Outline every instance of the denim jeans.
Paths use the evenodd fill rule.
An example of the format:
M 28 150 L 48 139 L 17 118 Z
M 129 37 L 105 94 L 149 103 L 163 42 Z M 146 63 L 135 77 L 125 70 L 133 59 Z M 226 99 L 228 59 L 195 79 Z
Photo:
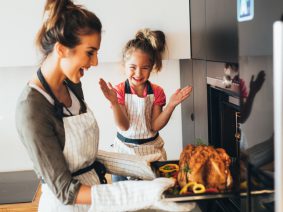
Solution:
M 128 177 L 116 175 L 112 175 L 112 182 L 116 182 L 129 180 L 126 178 Z

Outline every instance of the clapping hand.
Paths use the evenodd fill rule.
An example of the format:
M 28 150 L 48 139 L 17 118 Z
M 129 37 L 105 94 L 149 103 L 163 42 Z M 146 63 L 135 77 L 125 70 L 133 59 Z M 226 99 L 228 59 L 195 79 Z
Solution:
M 169 104 L 173 107 L 175 107 L 187 98 L 189 97 L 192 91 L 192 86 L 187 86 L 181 89 L 177 89 L 176 91 L 171 97 L 169 101 Z
M 113 105 L 118 103 L 117 95 L 114 88 L 113 88 L 112 84 L 108 82 L 107 84 L 102 78 L 99 81 L 100 87 L 104 95 L 111 103 Z
M 266 75 L 264 71 L 262 69 L 257 75 L 256 79 L 254 81 L 254 75 L 252 75 L 250 82 L 250 93 L 254 95 L 260 90 L 265 80 L 265 75 Z

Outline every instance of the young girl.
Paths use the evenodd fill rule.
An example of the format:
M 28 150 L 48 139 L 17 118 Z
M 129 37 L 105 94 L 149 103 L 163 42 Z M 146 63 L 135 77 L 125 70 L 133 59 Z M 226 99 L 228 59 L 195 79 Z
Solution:
M 105 96 L 110 102 L 113 110 L 115 122 L 118 128 L 117 136 L 114 143 L 114 148 L 117 152 L 140 155 L 142 156 L 160 152 L 162 156 L 161 160 L 166 160 L 166 153 L 164 149 L 164 143 L 158 132 L 167 124 L 176 106 L 188 97 L 192 91 L 192 87 L 188 86 L 182 89 L 178 89 L 171 97 L 167 106 L 163 109 L 166 103 L 166 98 L 163 89 L 159 86 L 150 82 L 149 78 L 152 71 L 159 72 L 162 67 L 162 54 L 165 49 L 165 34 L 161 31 L 152 31 L 148 29 L 143 29 L 138 31 L 134 39 L 127 42 L 123 52 L 123 61 L 127 77 L 127 81 L 118 84 L 114 89 L 110 82 L 108 84 L 101 78 L 100 85 Z M 126 179 L 123 177 L 117 177 L 113 176 L 113 181 L 122 180 Z

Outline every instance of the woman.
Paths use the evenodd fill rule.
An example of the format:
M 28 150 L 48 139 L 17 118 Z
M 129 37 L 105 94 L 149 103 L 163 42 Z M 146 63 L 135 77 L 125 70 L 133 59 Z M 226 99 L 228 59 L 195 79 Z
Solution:
M 172 180 L 163 178 L 150 181 L 128 182 L 106 185 L 104 176 L 105 171 L 115 174 L 138 177 L 149 180 L 155 177 L 144 159 L 113 153 L 109 153 L 98 151 L 99 130 L 94 115 L 84 102 L 80 79 L 89 67 L 98 65 L 97 53 L 100 47 L 102 25 L 99 19 L 91 12 L 69 0 L 47 0 L 45 7 L 46 19 L 37 36 L 36 43 L 43 54 L 43 60 L 37 72 L 27 84 L 18 100 L 16 115 L 16 124 L 20 138 L 24 144 L 34 165 L 35 171 L 42 180 L 42 193 L 39 205 L 39 211 L 117 211 L 136 210 L 155 206 L 165 206 L 160 199 L 162 192 L 174 184 Z M 157 160 L 159 155 L 151 155 L 147 160 Z M 188 210 L 175 204 L 171 206 L 184 210 Z M 127 193 L 122 195 L 122 191 Z M 131 204 L 127 204 L 130 199 Z M 189 204 L 189 208 L 194 207 Z

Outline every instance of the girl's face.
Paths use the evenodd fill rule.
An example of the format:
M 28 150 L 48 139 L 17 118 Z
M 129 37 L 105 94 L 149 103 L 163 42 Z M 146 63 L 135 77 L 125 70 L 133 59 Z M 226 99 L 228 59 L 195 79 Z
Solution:
M 146 81 L 149 79 L 152 68 L 152 64 L 149 57 L 146 53 L 141 50 L 136 49 L 138 50 L 134 50 L 125 62 L 125 68 L 126 74 L 131 85 L 134 87 L 144 86 Z
M 72 49 L 68 49 L 66 56 L 61 59 L 61 63 L 60 63 L 63 74 L 69 79 L 73 82 L 76 83 L 80 82 L 80 78 L 84 75 L 84 71 L 86 71 L 92 66 L 96 66 L 98 63 L 98 56 L 97 58 L 98 51 L 100 47 L 101 38 L 101 34 L 99 33 L 93 33 L 95 34 L 81 36 L 81 43 L 74 48 Z

